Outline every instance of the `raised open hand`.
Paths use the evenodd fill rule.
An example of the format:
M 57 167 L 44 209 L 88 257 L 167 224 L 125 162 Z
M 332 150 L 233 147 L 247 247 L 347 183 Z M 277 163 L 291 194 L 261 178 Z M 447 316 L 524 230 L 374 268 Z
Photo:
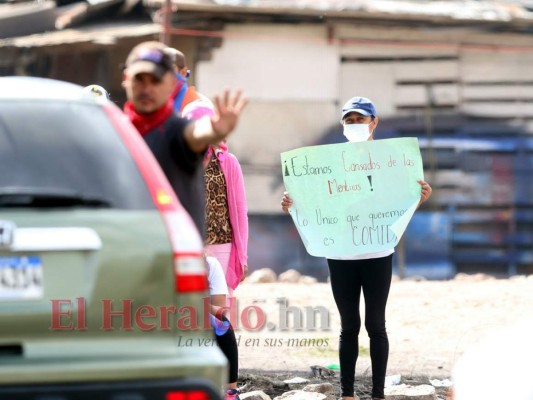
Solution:
M 214 96 L 215 114 L 211 119 L 212 128 L 214 133 L 219 141 L 224 140 L 235 128 L 241 113 L 247 103 L 247 98 L 241 97 L 242 93 L 238 90 L 230 94 L 229 90 L 225 89 L 222 96 L 216 95 Z

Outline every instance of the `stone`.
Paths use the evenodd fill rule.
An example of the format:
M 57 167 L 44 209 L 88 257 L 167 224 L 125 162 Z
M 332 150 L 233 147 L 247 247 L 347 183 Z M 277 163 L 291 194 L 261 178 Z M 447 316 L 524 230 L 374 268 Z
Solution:
M 306 386 L 301 390 L 308 392 L 313 392 L 326 394 L 334 390 L 333 384 L 329 383 L 320 383 L 318 384 L 311 384 Z
M 239 394 L 239 398 L 242 400 L 271 400 L 271 397 L 267 395 L 267 394 L 260 390 L 255 390 L 257 391 L 253 391 L 245 393 Z
M 282 381 L 287 384 L 297 384 L 308 383 L 309 381 L 310 380 L 303 378 L 299 377 L 296 377 Z
M 301 273 L 294 269 L 289 269 L 279 275 L 278 280 L 279 282 L 288 283 L 298 283 L 301 277 Z
M 273 283 L 277 281 L 276 273 L 271 269 L 269 268 L 263 268 L 256 270 L 246 278 L 246 282 L 251 283 Z
M 298 281 L 298 283 L 305 284 L 313 284 L 318 282 L 318 279 L 314 278 L 316 277 L 308 276 L 304 275 L 303 277 L 302 275 Z
M 437 400 L 436 391 L 434 387 L 430 385 L 420 385 L 414 386 L 402 384 L 401 385 L 397 385 L 385 389 L 385 400 Z
M 329 393 L 327 396 L 326 400 L 340 400 L 341 398 L 339 394 L 335 394 Z M 360 400 L 360 397 L 355 394 L 354 395 L 354 400 Z
M 290 390 L 290 388 L 289 384 L 279 380 L 275 380 L 277 381 L 273 381 L 272 384 L 273 389 L 275 389 L 279 391 L 286 391 Z
M 284 393 L 280 396 L 274 398 L 274 400 L 325 400 L 328 398 L 325 394 L 313 392 L 308 392 L 301 390 L 292 390 Z

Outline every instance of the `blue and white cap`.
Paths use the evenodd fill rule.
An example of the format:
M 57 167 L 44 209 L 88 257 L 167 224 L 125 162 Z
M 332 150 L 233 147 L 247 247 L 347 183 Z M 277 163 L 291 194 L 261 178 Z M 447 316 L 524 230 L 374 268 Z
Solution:
M 363 97 L 354 97 L 346 102 L 342 109 L 341 122 L 348 113 L 355 112 L 362 114 L 360 115 L 376 117 L 377 113 L 376 109 L 374 105 L 370 99 Z

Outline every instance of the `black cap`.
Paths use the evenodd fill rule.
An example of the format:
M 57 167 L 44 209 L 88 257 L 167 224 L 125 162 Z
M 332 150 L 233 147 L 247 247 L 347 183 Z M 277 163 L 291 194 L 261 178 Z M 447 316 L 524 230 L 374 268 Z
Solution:
M 173 61 L 171 56 L 165 51 L 167 46 L 162 43 L 155 41 L 147 41 L 139 44 L 132 49 L 126 60 L 126 68 L 129 74 L 133 76 L 143 73 L 147 73 L 152 75 L 159 79 L 163 77 L 166 72 L 173 71 Z

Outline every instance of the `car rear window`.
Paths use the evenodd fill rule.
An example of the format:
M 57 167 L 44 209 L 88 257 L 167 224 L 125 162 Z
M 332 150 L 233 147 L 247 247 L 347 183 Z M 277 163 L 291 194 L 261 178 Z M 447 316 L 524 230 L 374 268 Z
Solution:
M 120 209 L 153 209 L 154 206 L 146 185 L 127 149 L 101 106 L 90 103 L 70 103 L 59 101 L 23 101 L 17 100 L 12 102 L 0 101 L 0 194 L 17 195 L 18 191 L 25 193 L 44 193 L 48 195 L 59 193 L 78 194 L 82 197 L 90 199 L 102 199 L 106 202 L 94 203 Z M 0 207 L 14 206 L 5 200 L 0 202 Z M 75 203 L 81 207 L 85 203 Z

